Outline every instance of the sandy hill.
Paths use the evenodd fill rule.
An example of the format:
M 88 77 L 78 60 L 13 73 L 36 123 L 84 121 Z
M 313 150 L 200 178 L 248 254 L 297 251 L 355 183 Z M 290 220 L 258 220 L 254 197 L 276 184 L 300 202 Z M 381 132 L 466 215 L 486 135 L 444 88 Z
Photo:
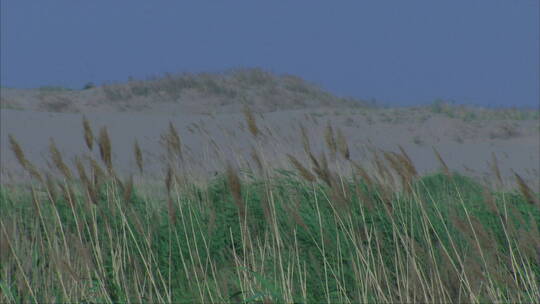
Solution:
M 74 113 L 89 112 L 133 112 L 179 114 L 209 114 L 239 112 L 246 103 L 256 112 L 270 112 L 297 109 L 305 109 L 326 107 L 335 108 L 366 106 L 374 105 L 363 101 L 337 97 L 314 84 L 292 75 L 277 75 L 257 68 L 232 70 L 224 73 L 207 73 L 171 75 L 145 80 L 131 80 L 125 83 L 110 84 L 97 87 L 90 85 L 84 90 L 72 90 L 55 87 L 44 87 L 37 89 L 17 89 L 3 88 L 0 101 L 1 108 L 54 112 Z

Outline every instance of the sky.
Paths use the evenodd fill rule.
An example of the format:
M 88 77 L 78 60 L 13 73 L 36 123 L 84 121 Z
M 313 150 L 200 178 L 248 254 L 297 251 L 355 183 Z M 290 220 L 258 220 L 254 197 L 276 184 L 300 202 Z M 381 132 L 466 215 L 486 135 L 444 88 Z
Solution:
M 125 82 L 130 76 L 140 80 L 166 73 L 199 72 L 222 72 L 232 68 L 260 67 L 278 74 L 295 74 L 340 96 L 372 100 L 394 105 L 424 104 L 440 99 L 457 103 L 492 106 L 540 107 L 540 67 L 539 0 L 398 0 L 282 1 L 233 0 L 227 1 L 96 0 L 90 1 L 56 0 L 1 0 L 0 83 L 3 87 L 31 88 L 49 85 L 81 88 L 87 83 Z

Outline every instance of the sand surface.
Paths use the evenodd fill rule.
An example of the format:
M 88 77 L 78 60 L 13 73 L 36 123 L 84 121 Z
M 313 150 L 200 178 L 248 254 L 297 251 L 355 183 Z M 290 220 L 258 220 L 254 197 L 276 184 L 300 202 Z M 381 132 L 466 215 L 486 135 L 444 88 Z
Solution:
M 302 143 L 300 125 L 304 126 L 308 132 L 311 147 L 317 155 L 328 150 L 324 137 L 329 124 L 335 132 L 340 130 L 348 142 L 351 158 L 369 168 L 373 168 L 374 149 L 399 152 L 399 145 L 404 148 L 421 174 L 440 171 L 441 165 L 434 152 L 435 147 L 451 170 L 483 180 L 498 187 L 492 165 L 496 157 L 506 189 L 515 187 L 514 172 L 519 174 L 532 189 L 540 189 L 540 123 L 536 118 L 514 119 L 501 119 L 487 115 L 465 119 L 423 108 L 371 108 L 341 103 L 329 104 L 303 102 L 290 107 L 281 105 L 270 108 L 253 105 L 257 125 L 262 133 L 257 137 L 252 135 L 247 126 L 242 104 L 221 104 L 211 97 L 201 100 L 180 102 L 168 101 L 155 102 L 144 107 L 145 100 L 132 101 L 135 106 L 119 108 L 99 99 L 97 89 L 86 91 L 61 93 L 47 93 L 49 97 L 40 99 L 40 90 L 2 89 L 1 128 L 0 137 L 1 183 L 7 183 L 28 180 L 29 176 L 20 166 L 11 150 L 8 135 L 13 135 L 23 148 L 26 158 L 39 168 L 58 173 L 50 161 L 49 146 L 52 137 L 68 165 L 73 165 L 75 157 L 91 156 L 100 160 L 97 144 L 92 151 L 87 148 L 83 136 L 82 117 L 86 115 L 96 137 L 102 127 L 106 127 L 112 141 L 113 163 L 118 173 L 123 176 L 133 174 L 143 179 L 158 180 L 164 175 L 166 152 L 160 137 L 168 132 L 170 122 L 180 135 L 184 157 L 182 165 L 184 171 L 201 178 L 207 178 L 220 171 L 228 160 L 240 167 L 257 167 L 251 153 L 257 150 L 267 167 L 292 168 L 286 153 L 293 155 L 309 167 L 309 162 Z M 135 164 L 133 145 L 137 139 L 144 155 L 144 174 L 140 174 Z M 331 164 L 337 170 L 344 172 L 350 171 L 350 165 L 338 154 Z M 50 107 L 50 100 L 64 100 L 61 108 Z

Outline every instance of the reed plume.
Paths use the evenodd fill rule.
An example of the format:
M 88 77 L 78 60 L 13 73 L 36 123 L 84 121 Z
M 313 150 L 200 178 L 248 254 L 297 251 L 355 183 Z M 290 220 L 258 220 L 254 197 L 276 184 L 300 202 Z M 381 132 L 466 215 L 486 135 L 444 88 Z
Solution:
M 43 179 L 41 174 L 33 164 L 26 158 L 22 149 L 20 145 L 12 134 L 8 134 L 11 149 L 15 155 L 19 163 L 31 176 L 35 178 L 39 181 L 43 183 Z
M 173 124 L 169 120 L 169 133 L 161 136 L 162 144 L 164 144 L 167 150 L 168 155 L 171 161 L 173 159 L 174 155 L 178 156 L 183 161 L 182 144 L 179 134 Z
M 437 149 L 434 146 L 432 147 L 435 154 L 443 169 L 443 171 L 450 179 L 452 176 L 448 167 L 444 160 L 442 158 L 440 154 Z
M 241 186 L 240 179 L 236 171 L 228 161 L 226 169 L 226 173 L 229 187 L 235 203 L 239 211 L 240 218 L 243 220 L 245 219 L 246 211 L 247 211 L 245 203 L 243 201 L 241 193 Z
M 251 108 L 246 105 L 245 105 L 243 109 L 243 113 L 248 126 L 248 128 L 250 132 L 254 137 L 258 137 L 259 133 L 260 135 L 260 130 L 257 125 L 254 115 L 251 109 Z
M 526 199 L 529 204 L 536 205 L 540 208 L 540 199 L 536 198 L 534 193 L 528 186 L 520 175 L 514 172 L 515 177 L 520 191 Z
M 130 176 L 126 182 L 124 183 L 123 196 L 124 202 L 128 203 L 131 199 L 133 190 L 133 175 L 130 175 Z
M 134 153 L 137 166 L 139 170 L 140 174 L 143 174 L 143 160 L 142 153 L 137 140 L 135 140 L 134 145 Z
M 405 166 L 412 177 L 417 177 L 418 175 L 418 173 L 412 161 L 409 156 L 401 145 L 398 145 L 399 148 L 401 152 L 403 159 L 402 157 L 402 162 Z
M 307 154 L 311 154 L 311 148 L 308 133 L 307 135 L 307 131 L 304 126 L 300 123 L 301 138 L 304 150 Z
M 336 140 L 334 134 L 333 129 L 329 121 L 326 128 L 325 127 L 325 132 L 324 137 L 327 145 L 331 153 L 332 158 L 336 158 L 335 157 L 337 151 L 337 147 Z
M 264 168 L 262 160 L 257 150 L 252 145 L 251 153 L 251 157 L 255 162 L 257 166 L 261 173 L 264 172 Z
M 498 185 L 499 187 L 503 187 L 504 186 L 504 182 L 503 182 L 500 170 L 498 165 L 498 161 L 496 156 L 494 152 L 492 150 L 492 162 L 491 166 L 493 171 L 494 172 L 496 177 L 499 184 Z
M 347 141 L 340 128 L 339 127 L 336 131 L 337 135 L 336 143 L 339 151 L 343 158 L 350 160 L 350 153 Z
M 65 163 L 61 154 L 57 147 L 53 138 L 50 138 L 50 144 L 49 148 L 51 156 L 51 158 L 57 169 L 63 174 L 67 181 L 72 179 L 72 175 L 71 171 Z
M 304 179 L 310 182 L 315 182 L 316 178 L 311 172 L 300 163 L 293 155 L 287 154 L 287 156 L 292 165 L 295 167 Z
M 112 150 L 111 141 L 108 134 L 106 126 L 103 126 L 100 131 L 98 143 L 99 143 L 100 155 L 103 162 L 106 166 L 110 174 L 111 173 L 113 172 L 112 157 Z
M 83 122 L 84 136 L 85 142 L 89 150 L 92 151 L 93 149 L 93 144 L 94 138 L 92 130 L 90 124 L 85 115 L 83 115 Z

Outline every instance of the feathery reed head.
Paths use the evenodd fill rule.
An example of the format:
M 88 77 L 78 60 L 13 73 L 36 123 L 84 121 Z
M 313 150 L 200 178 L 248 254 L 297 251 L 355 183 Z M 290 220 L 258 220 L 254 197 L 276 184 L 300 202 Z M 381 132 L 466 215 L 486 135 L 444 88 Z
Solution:
M 53 161 L 57 169 L 63 174 L 67 181 L 72 179 L 72 175 L 71 171 L 65 163 L 61 154 L 57 147 L 53 138 L 50 138 L 50 150 L 51 158 Z
M 111 172 L 113 171 L 112 160 L 112 150 L 111 141 L 108 134 L 106 126 L 105 126 L 101 128 L 99 136 L 99 143 L 100 155 L 102 160 L 106 166 L 110 173 Z
M 15 155 L 19 163 L 30 175 L 38 180 L 38 181 L 43 182 L 43 179 L 41 174 L 33 164 L 26 158 L 22 149 L 12 134 L 8 134 L 11 149 Z
M 243 201 L 241 193 L 241 186 L 240 179 L 236 171 L 229 162 L 227 164 L 226 173 L 229 187 L 235 203 L 239 210 L 239 214 L 242 219 L 244 219 L 246 214 L 246 207 Z
M 296 159 L 293 155 L 287 154 L 287 156 L 292 164 L 299 172 L 304 179 L 310 182 L 314 182 L 316 179 L 316 177 L 306 168 Z
M 536 198 L 534 193 L 528 186 L 520 175 L 514 172 L 515 177 L 520 191 L 526 199 L 529 204 L 536 205 L 540 208 L 540 201 L 537 197 Z
M 443 171 L 450 179 L 451 175 L 450 170 L 445 162 L 442 158 L 440 154 L 437 149 L 434 146 L 432 147 L 435 154 L 443 169 Z
M 84 136 L 85 142 L 89 150 L 93 151 L 93 144 L 94 138 L 92 130 L 90 124 L 85 115 L 83 115 L 83 122 Z
M 329 121 L 325 129 L 325 133 L 324 137 L 327 145 L 331 153 L 332 158 L 334 158 L 336 154 L 337 150 L 337 146 L 334 134 L 333 129 Z
M 303 147 L 305 152 L 309 154 L 311 153 L 311 149 L 310 144 L 309 137 L 307 133 L 307 131 L 304 126 L 300 123 L 301 136 Z
M 9 134 L 8 136 L 10 144 L 11 149 L 15 155 L 20 165 L 25 169 L 27 169 L 29 165 L 29 161 L 26 158 L 24 154 L 23 150 L 20 145 L 12 134 Z
M 245 117 L 250 133 L 255 137 L 257 137 L 260 133 L 260 131 L 256 123 L 255 117 L 251 109 L 251 108 L 246 105 L 245 105 L 243 109 L 243 113 Z
M 167 150 L 169 160 L 173 160 L 175 156 L 176 156 L 183 160 L 182 145 L 180 137 L 176 129 L 171 121 L 169 121 L 169 128 L 168 133 L 161 136 L 162 143 Z
M 143 160 L 142 153 L 137 140 L 135 140 L 134 145 L 134 152 L 136 163 L 140 173 L 141 175 L 143 172 Z
M 336 141 L 337 147 L 339 151 L 343 158 L 350 160 L 350 153 L 347 141 L 340 128 L 338 128 L 336 132 L 337 134 L 337 139 Z

